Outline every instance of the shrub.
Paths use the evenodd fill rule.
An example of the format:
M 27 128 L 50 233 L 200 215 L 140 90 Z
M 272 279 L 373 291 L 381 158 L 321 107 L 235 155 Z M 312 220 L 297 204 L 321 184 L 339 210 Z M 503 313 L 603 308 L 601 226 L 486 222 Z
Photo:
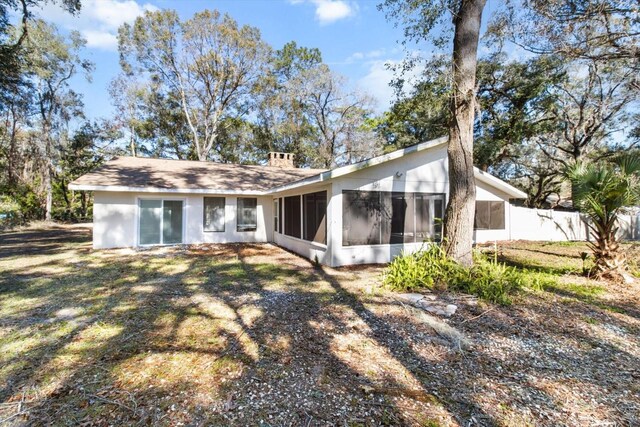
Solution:
M 425 249 L 412 253 L 403 253 L 392 261 L 385 271 L 383 281 L 384 285 L 394 290 L 404 291 L 425 288 L 430 289 L 446 287 L 444 279 L 450 275 L 450 270 L 456 268 L 457 264 L 448 259 L 440 246 L 432 244 Z
M 383 284 L 393 290 L 404 291 L 422 289 L 449 289 L 472 294 L 489 301 L 501 304 L 511 304 L 510 296 L 523 288 L 542 290 L 546 285 L 557 283 L 551 275 L 519 269 L 502 264 L 489 261 L 485 256 L 479 253 L 474 253 L 475 265 L 470 268 L 465 268 L 448 258 L 439 245 L 433 244 L 427 248 L 411 254 L 404 253 L 394 259 L 384 272 Z

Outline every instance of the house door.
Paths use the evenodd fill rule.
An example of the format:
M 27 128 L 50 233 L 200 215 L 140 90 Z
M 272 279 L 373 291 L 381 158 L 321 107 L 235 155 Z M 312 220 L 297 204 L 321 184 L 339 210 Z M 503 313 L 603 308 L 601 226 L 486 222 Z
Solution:
M 165 200 L 139 199 L 139 245 L 146 245 L 169 244 L 178 244 L 183 242 L 183 201 L 179 200 Z

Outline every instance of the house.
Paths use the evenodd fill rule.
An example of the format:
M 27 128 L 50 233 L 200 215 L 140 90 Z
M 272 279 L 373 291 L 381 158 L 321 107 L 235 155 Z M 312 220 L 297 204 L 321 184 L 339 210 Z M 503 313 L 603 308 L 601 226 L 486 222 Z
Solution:
M 350 165 L 328 170 L 294 169 L 292 155 L 283 153 L 270 153 L 269 166 L 254 166 L 160 159 L 119 157 L 74 181 L 69 188 L 94 192 L 93 248 L 129 247 L 153 245 L 242 242 L 271 242 L 325 265 L 336 266 L 365 263 L 386 263 L 401 252 L 418 250 L 425 241 L 439 240 L 448 191 L 447 138 L 440 138 Z M 509 239 L 510 199 L 526 197 L 524 193 L 497 178 L 476 169 L 477 200 L 475 238 L 477 242 Z

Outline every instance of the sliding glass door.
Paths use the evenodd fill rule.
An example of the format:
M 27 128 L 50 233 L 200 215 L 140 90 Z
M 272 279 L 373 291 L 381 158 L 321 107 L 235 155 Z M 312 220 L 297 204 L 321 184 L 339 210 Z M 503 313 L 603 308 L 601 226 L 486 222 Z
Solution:
M 139 245 L 169 244 L 178 244 L 183 242 L 183 201 L 175 200 L 165 200 L 139 199 Z

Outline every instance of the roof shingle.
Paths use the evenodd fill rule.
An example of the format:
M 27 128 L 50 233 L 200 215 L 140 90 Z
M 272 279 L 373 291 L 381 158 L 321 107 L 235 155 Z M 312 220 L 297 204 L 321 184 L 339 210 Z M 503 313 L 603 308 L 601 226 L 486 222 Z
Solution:
M 266 166 L 229 164 L 221 163 L 135 157 L 116 157 L 95 170 L 80 177 L 71 183 L 75 186 L 90 186 L 131 187 L 169 189 L 237 191 L 246 192 L 254 191 L 259 192 L 268 190 L 282 185 L 289 184 L 319 174 L 325 171 L 321 169 L 283 168 Z

